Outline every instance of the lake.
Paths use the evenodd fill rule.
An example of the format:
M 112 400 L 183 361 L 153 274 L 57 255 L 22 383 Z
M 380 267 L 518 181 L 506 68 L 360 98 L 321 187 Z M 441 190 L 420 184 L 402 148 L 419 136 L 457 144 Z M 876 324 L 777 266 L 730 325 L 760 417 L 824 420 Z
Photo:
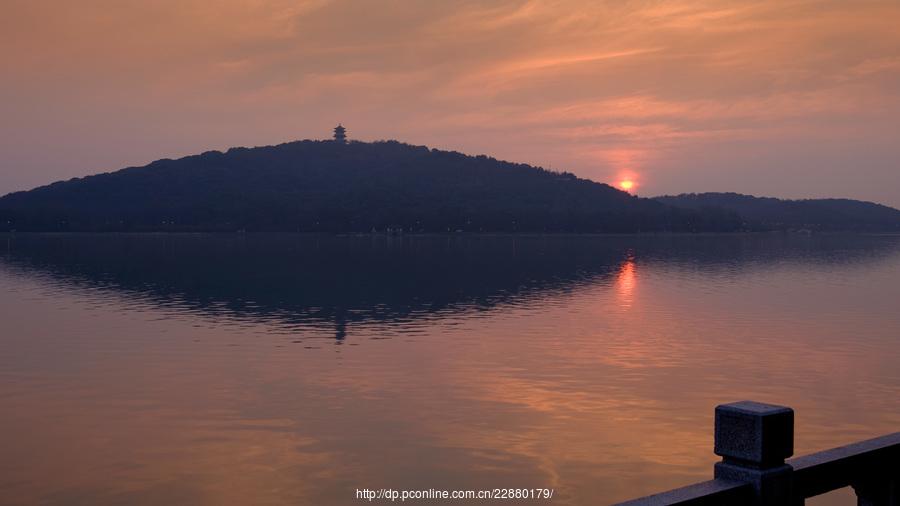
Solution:
M 362 504 L 356 489 L 434 489 L 553 488 L 552 500 L 501 501 L 508 504 L 606 504 L 711 478 L 713 406 L 743 398 L 788 405 L 796 409 L 796 456 L 900 429 L 900 236 L 826 235 L 316 237 L 299 235 L 16 235 L 0 236 L 0 504 L 118 504 Z M 841 490 L 809 504 L 851 504 L 852 494 Z

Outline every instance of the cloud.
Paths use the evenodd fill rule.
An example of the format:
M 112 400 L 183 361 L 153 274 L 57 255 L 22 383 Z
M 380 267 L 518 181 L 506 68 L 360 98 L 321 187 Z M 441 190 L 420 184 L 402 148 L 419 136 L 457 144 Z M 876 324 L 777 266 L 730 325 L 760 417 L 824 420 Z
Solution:
M 703 188 L 653 187 L 656 171 L 683 171 L 685 182 L 702 181 L 707 174 L 746 171 L 743 165 L 713 167 L 706 156 L 726 143 L 743 153 L 779 145 L 787 172 L 824 186 L 814 175 L 835 158 L 822 159 L 816 145 L 845 137 L 841 145 L 865 158 L 870 167 L 847 168 L 848 177 L 865 171 L 878 187 L 852 196 L 900 204 L 900 194 L 887 192 L 900 155 L 887 134 L 900 116 L 900 37 L 894 29 L 900 6 L 892 1 L 763 1 L 750 4 L 721 1 L 596 2 L 580 0 L 519 0 L 431 2 L 376 0 L 369 2 L 250 0 L 159 2 L 88 0 L 76 4 L 13 1 L 0 22 L 0 54 L 7 68 L 0 89 L 0 113 L 16 119 L 0 128 L 5 159 L 0 159 L 0 190 L 12 190 L 83 173 L 87 167 L 110 167 L 233 144 L 250 144 L 326 133 L 336 117 L 348 123 L 353 134 L 365 138 L 389 137 L 552 166 L 603 179 L 617 173 L 616 161 L 596 153 L 639 152 L 648 191 L 673 192 Z M 52 142 L 86 146 L 82 157 L 44 155 Z M 119 138 L 126 125 L 142 124 L 142 135 L 129 140 Z M 119 139 L 121 151 L 104 156 L 109 137 Z M 66 130 L 64 126 L 86 122 L 95 127 Z M 842 187 L 820 187 L 818 193 L 839 193 Z M 169 125 L 178 125 L 178 142 L 171 137 Z

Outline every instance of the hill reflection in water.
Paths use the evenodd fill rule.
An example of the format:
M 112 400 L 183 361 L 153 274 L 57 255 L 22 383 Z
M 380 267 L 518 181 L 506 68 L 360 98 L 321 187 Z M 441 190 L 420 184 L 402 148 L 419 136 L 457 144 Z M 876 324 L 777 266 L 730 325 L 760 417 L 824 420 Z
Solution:
M 205 314 L 211 317 L 266 322 L 288 332 L 296 326 L 329 328 L 338 343 L 347 337 L 348 325 L 376 322 L 410 322 L 461 313 L 489 311 L 498 307 L 525 305 L 594 284 L 615 284 L 625 305 L 636 282 L 635 266 L 658 262 L 688 270 L 701 270 L 708 275 L 762 269 L 787 262 L 844 264 L 871 261 L 892 253 L 900 240 L 895 236 L 853 236 L 849 242 L 845 235 L 800 236 L 777 234 L 703 236 L 413 236 L 403 237 L 369 236 L 344 237 L 277 234 L 243 235 L 219 234 L 36 234 L 7 236 L 4 260 L 11 266 L 51 278 L 57 282 L 120 294 L 162 307 Z

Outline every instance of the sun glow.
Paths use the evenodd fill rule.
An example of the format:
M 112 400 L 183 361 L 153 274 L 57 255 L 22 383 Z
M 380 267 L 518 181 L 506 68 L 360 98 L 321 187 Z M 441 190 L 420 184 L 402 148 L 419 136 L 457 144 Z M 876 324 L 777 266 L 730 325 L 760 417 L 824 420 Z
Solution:
M 627 191 L 631 190 L 635 185 L 635 183 L 631 180 L 623 180 L 618 183 L 618 184 L 621 189 Z

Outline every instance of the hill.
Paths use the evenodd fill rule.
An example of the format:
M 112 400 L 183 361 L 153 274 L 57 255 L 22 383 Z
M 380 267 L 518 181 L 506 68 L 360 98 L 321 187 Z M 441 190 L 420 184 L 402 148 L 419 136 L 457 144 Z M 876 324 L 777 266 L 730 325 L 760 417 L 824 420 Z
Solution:
M 823 231 L 900 231 L 900 210 L 874 203 L 847 199 L 830 199 L 784 200 L 775 198 L 759 197 L 734 193 L 703 193 L 656 197 L 655 201 L 689 210 L 718 209 L 736 212 L 745 220 L 745 227 L 754 230 L 805 229 Z
M 727 231 L 739 229 L 740 220 L 734 213 L 718 210 L 689 210 L 674 208 L 653 200 L 638 198 L 600 183 L 529 166 L 395 142 L 347 143 L 307 140 L 272 146 L 214 151 L 175 160 L 165 159 L 143 166 L 61 182 L 0 198 L 0 222 L 6 230 L 33 231 L 284 231 L 350 233 L 401 229 L 408 232 L 627 232 L 650 231 Z

